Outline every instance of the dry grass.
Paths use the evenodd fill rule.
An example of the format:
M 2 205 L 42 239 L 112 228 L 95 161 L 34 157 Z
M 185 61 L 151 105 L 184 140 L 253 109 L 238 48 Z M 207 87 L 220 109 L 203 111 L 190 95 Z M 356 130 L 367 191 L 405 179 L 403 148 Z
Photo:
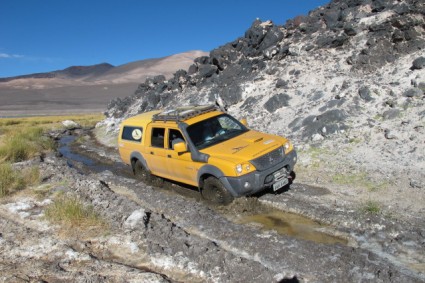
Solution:
M 61 122 L 67 120 L 72 120 L 78 123 L 84 127 L 91 127 L 104 118 L 104 114 L 83 114 L 79 115 L 53 116 L 26 117 L 18 118 L 0 118 L 0 127 L 6 130 L 18 127 L 32 127 L 37 126 L 43 128 L 44 130 L 51 129 L 59 129 L 63 127 Z
M 15 170 L 10 163 L 0 163 L 0 198 L 11 194 L 17 191 L 33 185 L 39 184 L 40 180 L 40 175 L 38 167 L 30 167 L 20 171 Z

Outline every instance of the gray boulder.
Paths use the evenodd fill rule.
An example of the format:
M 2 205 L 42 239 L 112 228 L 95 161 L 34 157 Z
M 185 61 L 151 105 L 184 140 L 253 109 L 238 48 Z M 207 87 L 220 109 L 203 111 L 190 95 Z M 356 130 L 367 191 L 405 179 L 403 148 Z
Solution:
M 369 102 L 373 101 L 374 99 L 371 94 L 371 90 L 367 86 L 363 86 L 358 90 L 359 95 L 364 101 Z
M 276 111 L 278 109 L 289 105 L 289 101 L 290 99 L 289 95 L 288 95 L 284 93 L 280 93 L 272 97 L 264 104 L 264 108 L 269 112 L 272 113 Z
M 425 66 L 425 57 L 420 57 L 416 59 L 415 59 L 412 64 L 411 70 L 416 70 L 423 69 Z
M 346 129 L 347 128 L 344 122 L 346 118 L 346 114 L 342 110 L 338 109 L 334 109 L 326 112 L 320 115 L 316 116 L 309 116 L 303 120 L 302 124 L 304 128 L 303 133 L 303 138 L 308 139 L 314 135 L 318 133 L 324 136 L 331 135 Z M 324 132 L 323 129 L 327 129 Z
M 385 120 L 389 120 L 394 119 L 400 116 L 400 110 L 396 109 L 390 109 L 386 111 L 382 114 L 382 115 Z
M 419 98 L 423 96 L 424 94 L 422 90 L 418 88 L 412 88 L 408 89 L 408 90 L 404 92 L 403 96 L 411 98 L 415 97 Z
M 217 66 L 208 64 L 204 64 L 206 65 L 200 65 L 199 68 L 199 75 L 202 77 L 207 78 L 212 76 L 213 74 L 217 72 L 218 68 Z

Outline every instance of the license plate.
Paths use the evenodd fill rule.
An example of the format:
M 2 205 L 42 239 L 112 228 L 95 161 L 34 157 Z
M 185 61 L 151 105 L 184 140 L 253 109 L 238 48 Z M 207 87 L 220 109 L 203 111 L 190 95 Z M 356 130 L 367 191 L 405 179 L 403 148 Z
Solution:
M 285 177 L 287 176 L 287 172 L 285 168 L 281 168 L 281 169 L 275 172 L 274 173 L 274 179 L 277 180 L 282 179 L 280 178 Z
M 282 178 L 284 179 L 280 180 L 273 184 L 273 191 L 276 191 L 283 187 L 289 183 L 289 180 L 286 178 Z

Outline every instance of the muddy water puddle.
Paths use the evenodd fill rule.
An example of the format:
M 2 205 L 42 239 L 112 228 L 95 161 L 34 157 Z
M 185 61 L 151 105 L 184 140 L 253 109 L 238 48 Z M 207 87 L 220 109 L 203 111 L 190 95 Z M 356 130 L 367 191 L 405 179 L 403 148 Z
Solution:
M 106 171 L 110 171 L 121 176 L 127 177 L 132 176 L 130 169 L 123 164 L 116 162 L 112 162 L 110 165 L 106 162 L 102 162 L 88 156 L 81 154 L 71 146 L 76 142 L 77 136 L 73 135 L 68 135 L 62 137 L 59 141 L 59 146 L 58 151 L 67 161 L 68 166 L 75 168 L 82 174 L 86 174 L 90 172 L 98 173 Z
M 296 214 L 294 214 L 276 210 L 267 213 L 243 216 L 236 219 L 235 222 L 242 224 L 248 224 L 258 226 L 263 230 L 273 230 L 280 234 L 289 236 L 295 238 L 325 244 L 340 244 L 347 245 L 348 241 L 345 239 L 330 235 L 319 230 L 328 227 L 310 219 Z
M 242 197 L 234 200 L 230 205 L 212 208 L 234 223 L 256 227 L 264 232 L 269 231 L 275 231 L 279 234 L 284 235 L 298 239 L 306 240 L 323 244 L 338 244 L 349 245 L 348 240 L 331 234 L 333 230 L 331 226 L 319 223 L 319 222 L 298 214 L 291 213 L 276 209 L 262 203 L 258 198 L 252 197 Z

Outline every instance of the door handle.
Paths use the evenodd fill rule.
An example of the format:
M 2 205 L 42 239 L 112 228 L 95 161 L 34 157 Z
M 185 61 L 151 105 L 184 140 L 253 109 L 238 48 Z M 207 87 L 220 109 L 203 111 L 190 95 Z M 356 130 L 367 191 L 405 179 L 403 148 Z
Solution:
M 152 151 L 149 153 L 152 155 L 154 155 L 154 152 Z
M 168 158 L 172 158 L 172 156 L 171 155 L 167 155 Z

